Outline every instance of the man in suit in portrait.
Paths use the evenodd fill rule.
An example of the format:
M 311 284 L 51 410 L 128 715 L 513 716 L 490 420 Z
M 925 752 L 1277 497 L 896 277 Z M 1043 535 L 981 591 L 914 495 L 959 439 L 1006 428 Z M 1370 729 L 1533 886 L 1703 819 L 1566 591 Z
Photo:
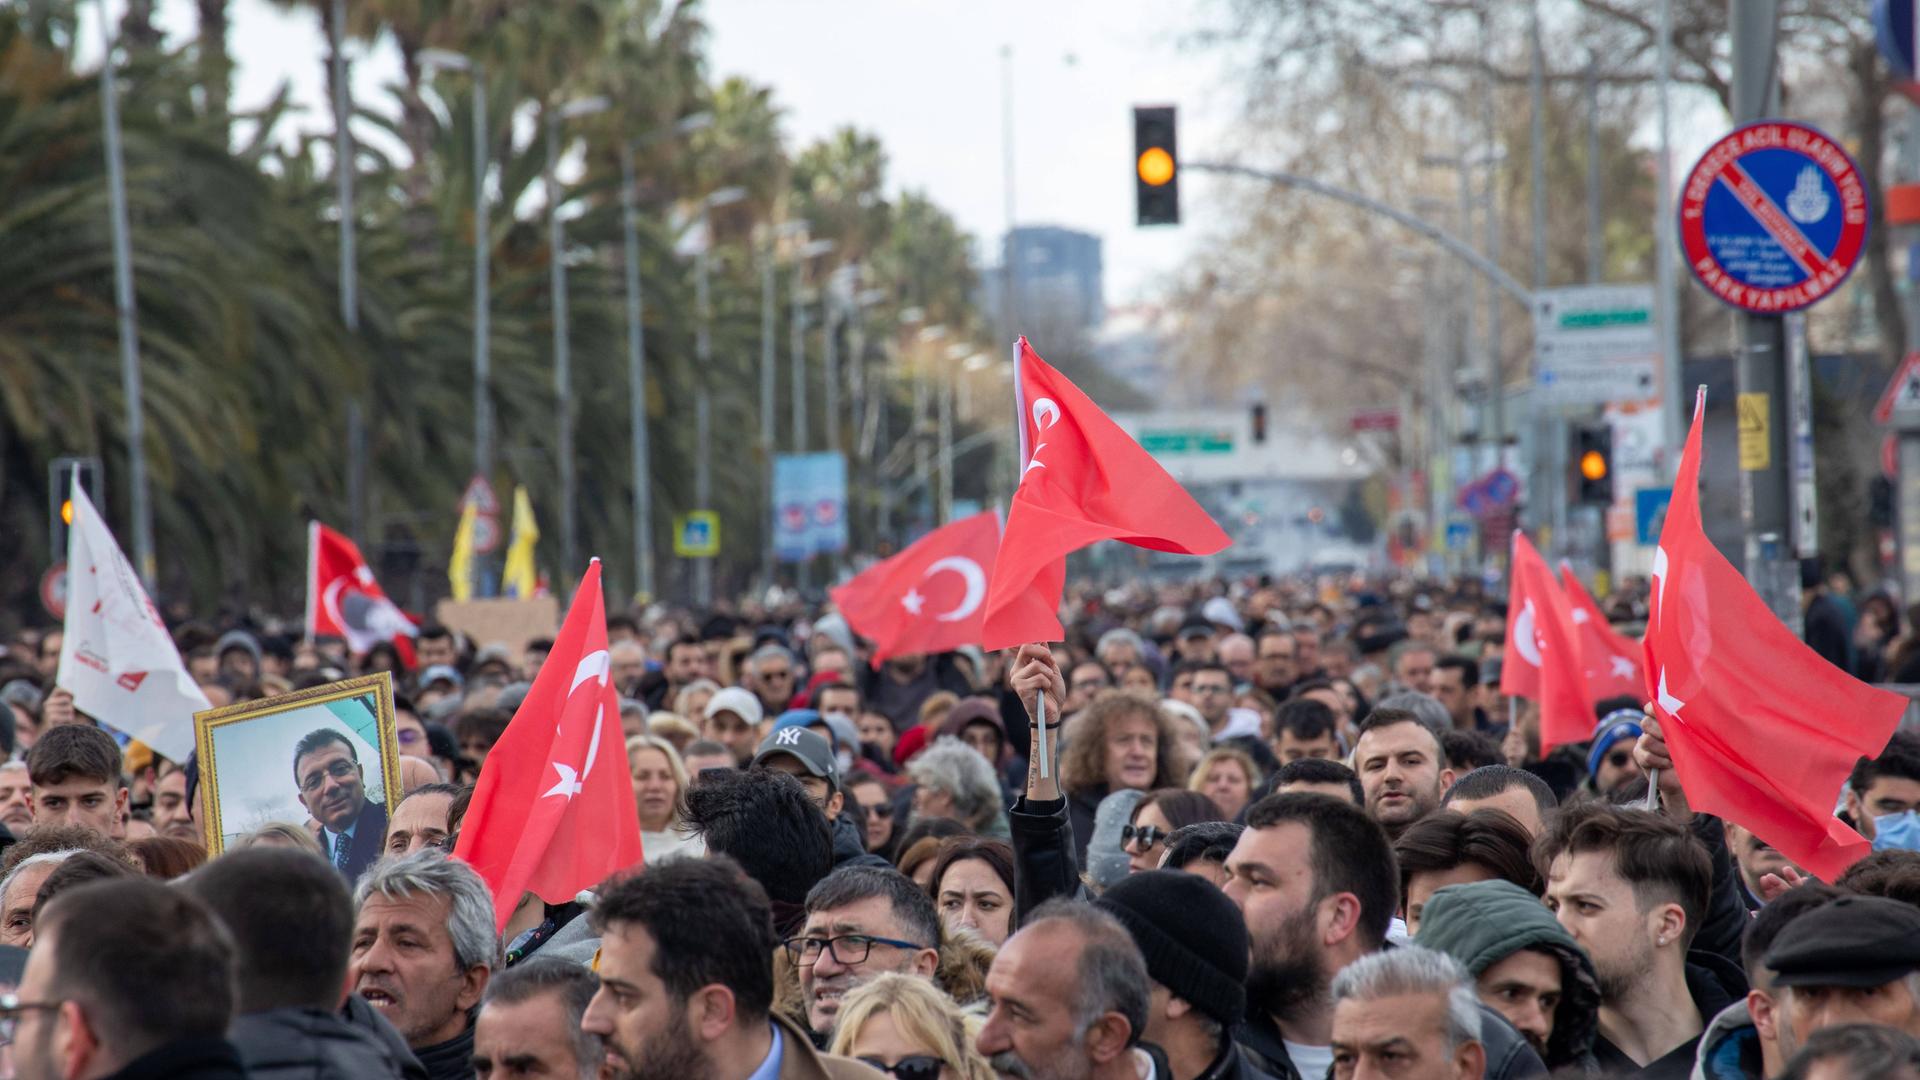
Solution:
M 299 789 L 299 799 L 312 818 L 315 835 L 330 862 L 351 882 L 381 856 L 387 824 L 386 807 L 367 798 L 363 770 L 352 742 L 338 729 L 320 728 L 303 737 L 294 747 L 294 777 Z

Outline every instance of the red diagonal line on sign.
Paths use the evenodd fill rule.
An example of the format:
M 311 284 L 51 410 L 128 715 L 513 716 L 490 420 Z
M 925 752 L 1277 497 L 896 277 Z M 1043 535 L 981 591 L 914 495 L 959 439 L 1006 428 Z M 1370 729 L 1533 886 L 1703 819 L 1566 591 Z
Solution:
M 1830 269 L 1830 261 L 1805 236 L 1793 221 L 1734 159 L 1729 161 L 1717 177 L 1809 277 L 1816 277 Z

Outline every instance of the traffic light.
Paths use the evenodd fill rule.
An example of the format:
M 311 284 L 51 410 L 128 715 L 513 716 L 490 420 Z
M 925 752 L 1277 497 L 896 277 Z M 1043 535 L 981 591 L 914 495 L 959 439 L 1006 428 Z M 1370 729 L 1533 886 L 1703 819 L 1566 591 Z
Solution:
M 1143 225 L 1179 224 L 1178 161 L 1175 139 L 1175 108 L 1170 106 L 1135 107 L 1136 180 L 1137 224 Z
M 50 559 L 55 562 L 65 560 L 68 547 L 68 535 L 74 512 L 70 495 L 73 478 L 78 474 L 80 485 L 97 507 L 102 498 L 100 462 L 94 458 L 64 457 L 52 460 L 49 470 Z
M 1258 445 L 1265 444 L 1267 437 L 1267 406 L 1263 403 L 1255 403 L 1250 406 L 1250 418 L 1251 440 L 1253 444 Z
M 1573 503 L 1585 505 L 1611 506 L 1613 500 L 1612 463 L 1612 432 L 1609 426 L 1582 426 L 1574 429 L 1574 442 L 1571 454 Z

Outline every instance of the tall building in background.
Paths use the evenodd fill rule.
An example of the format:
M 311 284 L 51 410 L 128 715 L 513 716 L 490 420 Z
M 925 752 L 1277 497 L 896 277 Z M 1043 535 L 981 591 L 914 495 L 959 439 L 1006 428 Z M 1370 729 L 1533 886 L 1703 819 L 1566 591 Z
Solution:
M 1028 324 L 1037 312 L 1057 313 L 1077 330 L 1091 331 L 1105 318 L 1102 239 L 1095 235 L 1055 226 L 1018 226 L 1003 238 L 1001 266 L 981 271 L 982 300 L 997 320 L 1003 310 L 1002 284 L 1005 280 L 1001 267 L 1011 266 L 1016 313 Z

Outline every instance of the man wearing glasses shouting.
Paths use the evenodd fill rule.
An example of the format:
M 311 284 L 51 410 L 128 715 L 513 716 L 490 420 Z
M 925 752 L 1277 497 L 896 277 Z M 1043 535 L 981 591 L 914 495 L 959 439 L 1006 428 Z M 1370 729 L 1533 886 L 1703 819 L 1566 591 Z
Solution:
M 303 737 L 294 747 L 293 770 L 301 802 L 313 819 L 315 835 L 328 859 L 351 883 L 381 855 L 388 825 L 385 807 L 367 798 L 363 770 L 351 741 L 338 729 L 320 728 Z
M 939 966 L 940 919 L 929 895 L 895 869 L 857 866 L 840 868 L 816 884 L 807 896 L 807 918 L 800 936 L 784 942 L 789 957 L 798 968 L 809 1028 L 822 1041 L 831 1036 L 844 996 L 878 975 L 894 971 L 931 980 Z

